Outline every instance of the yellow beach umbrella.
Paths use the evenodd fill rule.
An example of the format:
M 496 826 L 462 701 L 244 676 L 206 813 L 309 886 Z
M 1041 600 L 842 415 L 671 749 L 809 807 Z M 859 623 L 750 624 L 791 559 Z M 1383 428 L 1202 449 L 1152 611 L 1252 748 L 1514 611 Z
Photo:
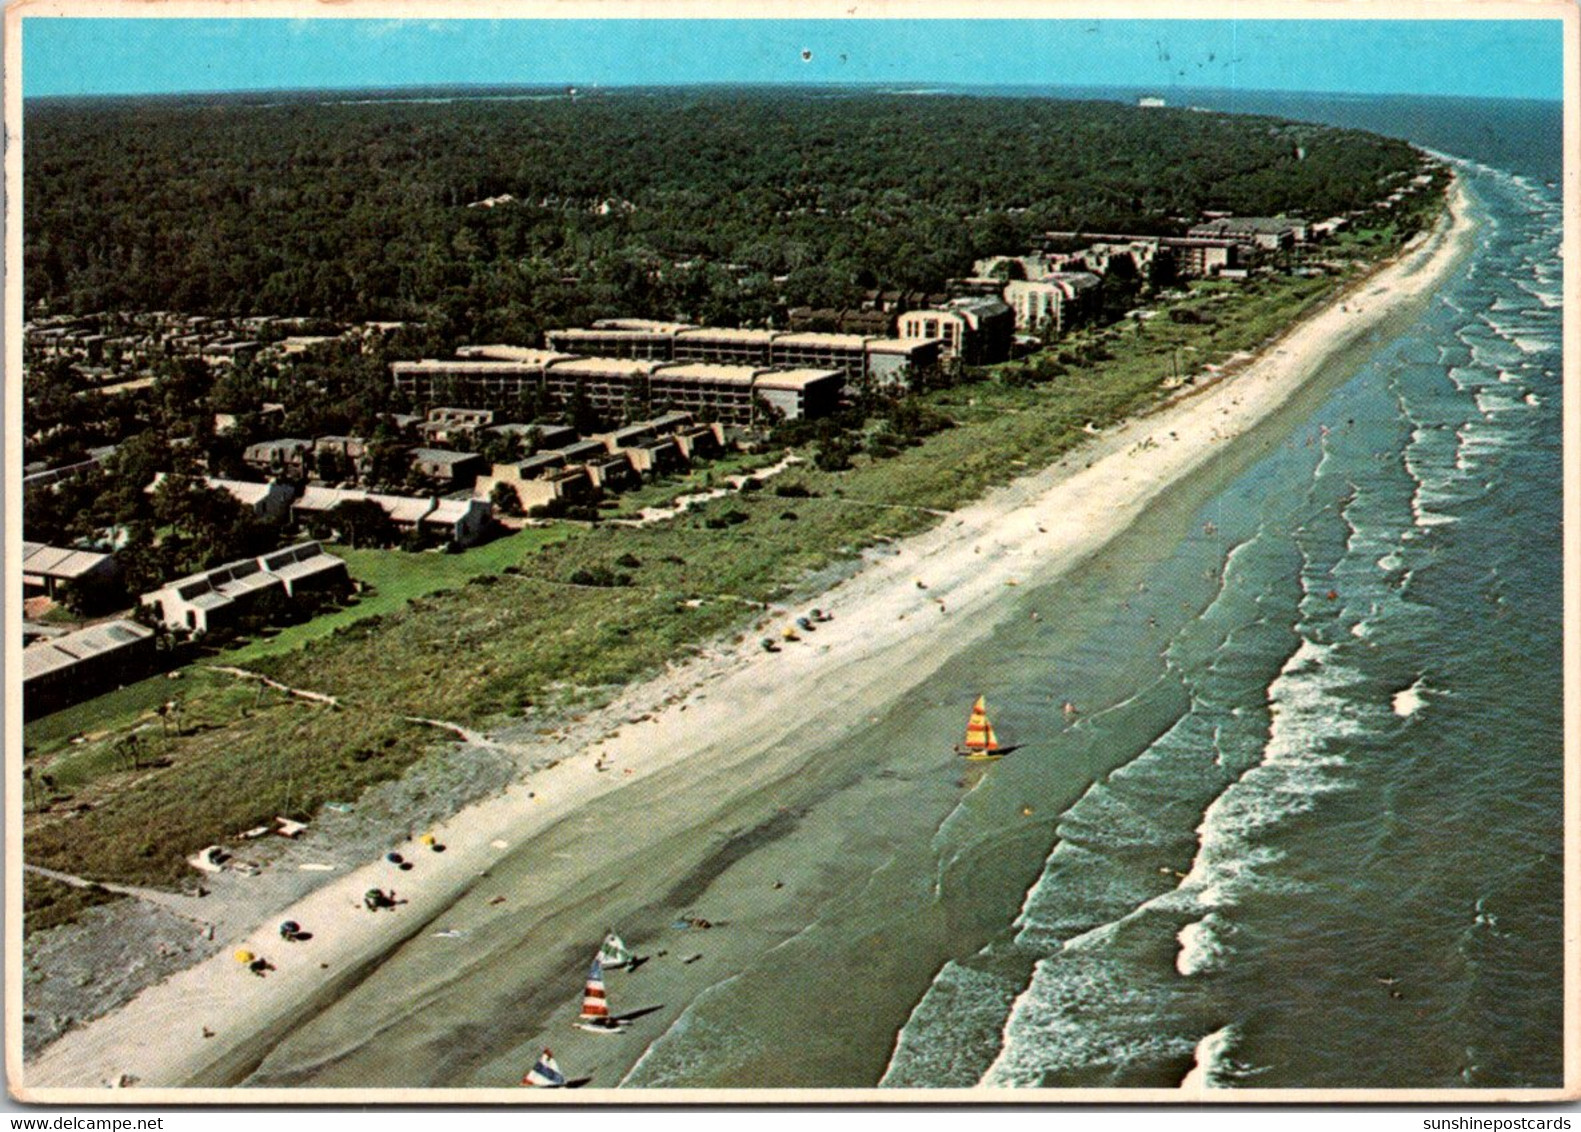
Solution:
M 250 963 L 255 959 L 255 955 L 251 951 L 244 949 L 239 949 L 234 954 L 234 958 L 240 963 Z

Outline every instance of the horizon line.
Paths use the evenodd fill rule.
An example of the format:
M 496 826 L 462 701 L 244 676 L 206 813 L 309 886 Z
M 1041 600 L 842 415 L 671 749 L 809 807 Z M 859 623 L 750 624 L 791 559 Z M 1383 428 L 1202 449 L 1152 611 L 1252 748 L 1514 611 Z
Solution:
M 899 82 L 807 80 L 803 81 L 742 79 L 669 83 L 651 82 L 581 84 L 569 79 L 529 83 L 461 81 L 334 86 L 315 85 L 237 88 L 198 88 L 162 91 L 108 91 L 65 93 L 23 94 L 22 103 L 48 101 L 88 101 L 102 99 L 163 99 L 328 94 L 477 90 L 550 92 L 572 90 L 577 92 L 754 88 L 805 91 L 852 89 L 906 92 L 907 88 L 944 88 L 954 91 L 1135 91 L 1163 96 L 1175 93 L 1323 96 L 1371 100 L 1383 98 L 1457 99 L 1496 102 L 1521 102 L 1563 106 L 1566 99 L 1526 95 L 1502 95 L 1400 91 L 1361 91 L 1334 89 L 1198 86 L 1161 86 L 1126 83 L 965 83 L 957 81 L 916 79 Z

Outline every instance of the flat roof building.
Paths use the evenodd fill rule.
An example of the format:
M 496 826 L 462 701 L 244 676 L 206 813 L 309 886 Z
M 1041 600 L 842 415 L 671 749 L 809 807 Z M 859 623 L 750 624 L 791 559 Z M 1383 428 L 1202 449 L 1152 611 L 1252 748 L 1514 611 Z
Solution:
M 678 332 L 675 337 L 674 358 L 677 362 L 692 361 L 761 366 L 766 368 L 771 365 L 771 345 L 778 335 L 768 330 L 729 328 L 698 328 Z
M 836 409 L 847 378 L 842 369 L 803 368 L 768 372 L 758 375 L 754 383 L 754 394 L 783 415 L 785 420 L 792 420 L 825 416 Z
M 876 388 L 907 387 L 917 375 L 937 368 L 941 362 L 943 343 L 941 339 L 919 339 L 887 338 L 869 341 L 866 346 L 868 379 Z
M 579 391 L 595 412 L 606 417 L 617 418 L 633 391 L 639 394 L 648 377 L 664 363 L 652 360 L 600 357 L 587 357 L 555 362 L 546 369 L 545 385 L 548 396 L 557 405 L 570 405 Z
M 774 366 L 781 369 L 836 369 L 844 374 L 847 385 L 857 385 L 867 375 L 867 346 L 871 339 L 861 334 L 806 332 L 777 335 L 771 345 L 771 359 Z
M 1252 243 L 1265 250 L 1280 250 L 1292 247 L 1305 235 L 1305 222 L 1286 217 L 1243 217 L 1231 216 L 1205 222 L 1190 228 L 1188 236 L 1198 238 L 1230 238 Z
M 754 379 L 763 371 L 761 367 L 749 365 L 695 362 L 685 362 L 666 366 L 654 372 L 649 382 L 649 402 L 655 407 L 667 407 L 705 418 L 746 422 L 752 418 Z
M 570 356 L 556 352 L 513 347 L 474 347 L 471 349 L 521 351 L 510 360 L 477 356 L 455 360 L 435 359 L 392 362 L 390 368 L 396 389 L 419 405 L 430 406 L 438 404 L 479 407 L 502 407 L 541 386 L 546 368 Z
M 639 318 L 607 318 L 598 320 L 593 323 L 593 329 L 604 330 L 630 330 L 649 331 L 674 335 L 682 331 L 697 329 L 696 324 Z
M 503 361 L 541 367 L 561 356 L 554 351 L 531 347 L 502 344 L 474 344 L 458 346 L 455 352 L 458 359 Z
M 668 361 L 674 357 L 675 330 L 610 328 L 575 328 L 546 331 L 545 340 L 554 350 L 583 355 Z

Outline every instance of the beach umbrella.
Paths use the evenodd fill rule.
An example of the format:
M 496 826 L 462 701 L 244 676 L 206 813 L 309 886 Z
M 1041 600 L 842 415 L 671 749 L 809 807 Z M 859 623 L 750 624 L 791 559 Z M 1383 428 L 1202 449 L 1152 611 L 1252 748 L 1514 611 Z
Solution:
M 255 959 L 255 955 L 251 951 L 244 949 L 239 949 L 233 954 L 237 962 L 245 964 L 250 963 Z
M 429 833 L 423 835 L 419 840 L 424 846 L 433 846 L 436 840 L 433 834 Z

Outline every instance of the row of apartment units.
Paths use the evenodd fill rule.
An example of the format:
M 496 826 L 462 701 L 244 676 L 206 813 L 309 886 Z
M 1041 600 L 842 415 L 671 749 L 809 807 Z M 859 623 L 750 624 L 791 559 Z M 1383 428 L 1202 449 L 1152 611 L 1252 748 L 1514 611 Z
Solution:
M 432 359 L 392 363 L 391 371 L 397 390 L 419 403 L 502 405 L 529 394 L 540 393 L 555 407 L 569 407 L 579 396 L 600 415 L 617 416 L 634 402 L 654 408 L 687 412 L 732 424 L 751 424 L 757 419 L 759 402 L 768 404 L 787 420 L 822 416 L 834 411 L 855 367 L 867 371 L 869 356 L 883 360 L 872 366 L 899 382 L 907 367 L 937 364 L 938 342 L 917 343 L 913 349 L 865 351 L 863 339 L 831 335 L 822 337 L 852 340 L 823 344 L 825 358 L 843 350 L 833 366 L 776 368 L 764 363 L 666 361 L 617 355 L 585 357 L 517 347 L 462 347 L 458 360 Z
M 322 526 L 333 531 L 332 520 L 335 508 L 347 501 L 367 501 L 382 508 L 397 534 L 417 534 L 428 544 L 450 544 L 464 548 L 475 544 L 486 534 L 493 510 L 486 502 L 473 499 L 448 499 L 435 496 L 411 496 L 377 493 L 355 488 L 309 485 L 300 490 L 282 481 L 260 483 L 207 476 L 203 479 L 208 488 L 225 491 L 249 510 L 256 519 L 271 523 L 294 521 L 297 526 Z M 166 476 L 159 472 L 144 491 L 153 492 Z M 469 480 L 465 486 L 470 490 L 474 481 Z
M 51 316 L 30 322 L 23 327 L 23 342 L 29 354 L 41 358 L 63 358 L 89 367 L 145 365 L 163 357 L 194 357 L 217 367 L 260 356 L 290 357 L 315 345 L 341 339 L 353 339 L 364 342 L 387 335 L 407 325 L 399 322 L 368 322 L 338 329 L 336 334 L 292 335 L 288 332 L 310 327 L 315 320 L 278 316 L 255 316 L 225 319 L 163 311 Z
M 720 455 L 725 445 L 724 427 L 718 423 L 699 424 L 690 412 L 672 412 L 604 434 L 579 440 L 574 430 L 556 426 L 526 426 L 537 430 L 538 451 L 520 461 L 487 465 L 480 455 L 435 450 L 436 454 L 464 458 L 469 474 L 457 477 L 452 486 L 470 491 L 471 499 L 401 496 L 344 487 L 308 486 L 301 491 L 280 480 L 264 483 L 206 477 L 207 486 L 228 492 L 261 520 L 333 529 L 333 512 L 343 501 L 367 501 L 382 507 L 396 532 L 421 534 L 425 541 L 445 541 L 460 547 L 472 546 L 485 532 L 492 518 L 492 494 L 501 482 L 513 489 L 524 512 L 558 499 L 583 499 L 598 491 L 615 492 L 638 486 L 644 474 L 679 471 L 695 460 Z M 447 419 L 459 428 L 492 417 L 488 411 L 438 407 L 430 415 Z M 319 439 L 361 445 L 359 438 L 336 437 Z M 162 472 L 145 490 L 154 491 L 164 477 Z
M 913 357 L 919 342 L 938 340 L 938 360 L 962 359 L 968 364 L 987 364 L 1007 357 L 1010 344 L 1008 310 L 993 297 L 969 296 L 897 313 L 867 310 L 858 319 L 864 332 L 785 331 L 704 327 L 639 319 L 602 319 L 590 327 L 546 331 L 547 348 L 564 353 L 663 361 L 691 361 L 785 368 L 806 367 L 842 369 L 850 387 L 866 380 L 881 385 L 904 382 L 905 366 L 914 373 L 921 360 Z M 930 320 L 936 333 L 924 335 L 919 328 Z M 809 318 L 809 312 L 797 311 L 797 318 Z
M 523 512 L 558 500 L 584 500 L 596 490 L 612 491 L 636 485 L 644 473 L 677 472 L 696 460 L 721 454 L 725 441 L 724 427 L 717 422 L 697 424 L 690 413 L 674 412 L 562 448 L 543 450 L 515 463 L 495 464 L 488 475 L 479 478 L 474 489 L 475 497 L 491 499 L 501 485 L 514 492 Z
M 268 594 L 276 594 L 291 603 L 308 594 L 345 592 L 351 585 L 345 561 L 325 552 L 317 542 L 305 542 L 253 558 L 239 560 L 170 582 L 160 589 L 141 596 L 140 605 L 152 610 L 166 627 L 200 634 L 234 626 Z
M 24 717 L 30 720 L 142 678 L 152 670 L 157 655 L 153 630 L 130 620 L 117 619 L 26 645 L 22 651 Z

